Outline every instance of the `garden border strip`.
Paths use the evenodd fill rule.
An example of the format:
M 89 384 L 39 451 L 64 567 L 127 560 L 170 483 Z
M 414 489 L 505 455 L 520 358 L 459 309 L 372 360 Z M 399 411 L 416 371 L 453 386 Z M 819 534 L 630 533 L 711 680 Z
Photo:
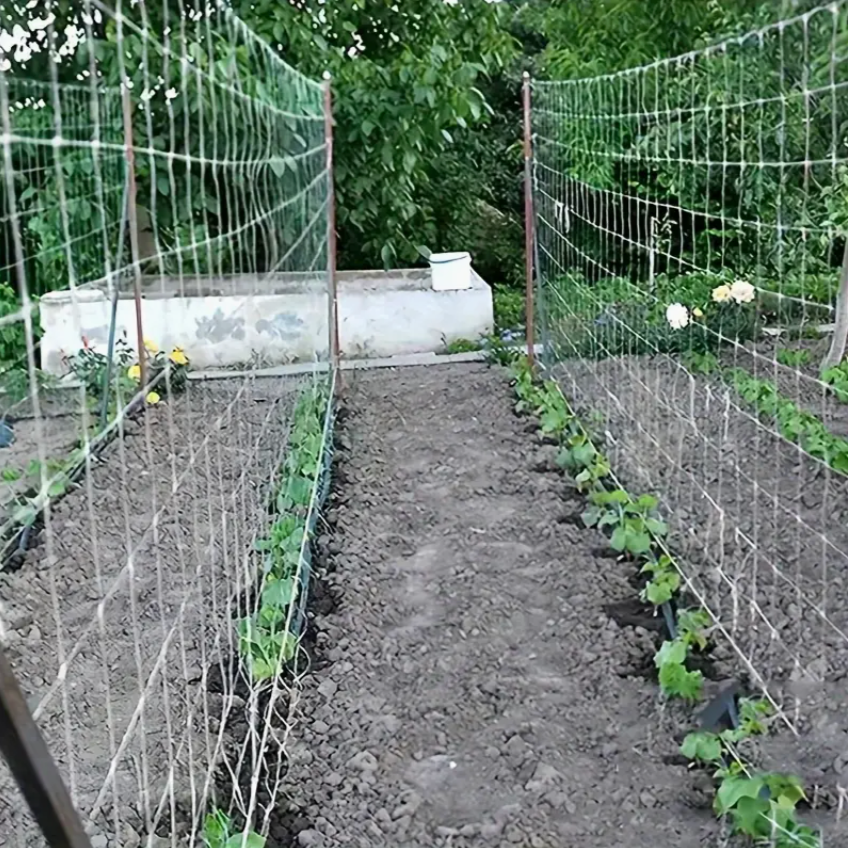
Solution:
M 734 831 L 756 839 L 771 838 L 773 848 L 822 848 L 821 834 L 796 819 L 796 804 L 807 799 L 800 781 L 795 775 L 756 771 L 737 751 L 737 745 L 748 738 L 769 732 L 764 719 L 771 714 L 772 698 L 764 691 L 765 698 L 736 700 L 740 687 L 734 680 L 697 714 L 701 730 L 688 732 L 679 750 L 694 765 L 713 768 L 715 791 L 713 809 L 719 818 L 731 817 Z M 575 479 L 579 493 L 587 493 L 593 506 L 584 516 L 585 525 L 598 528 L 618 524 L 610 540 L 613 550 L 630 557 L 634 564 L 646 563 L 637 573 L 654 572 L 647 585 L 669 566 L 650 549 L 654 545 L 660 548 L 690 591 L 691 585 L 662 539 L 667 532 L 665 523 L 649 518 L 657 499 L 644 495 L 634 500 L 624 488 L 555 380 L 538 381 L 526 357 L 516 362 L 512 373 L 516 397 L 515 412 L 536 417 L 541 435 L 559 446 L 558 467 L 574 471 L 579 464 L 583 469 Z M 690 683 L 703 681 L 700 672 L 690 673 L 685 666 L 691 644 L 703 650 L 707 643 L 705 630 L 698 633 L 697 610 L 680 638 L 664 642 L 654 657 L 662 690 L 695 701 L 701 695 Z M 661 607 L 670 634 L 675 613 L 670 603 L 661 604 L 647 599 L 656 608 Z M 704 628 L 721 625 L 710 612 L 702 608 L 710 623 Z M 602 481 L 608 476 L 618 488 L 609 492 Z M 663 672 L 669 667 L 679 673 L 663 682 Z M 664 584 L 673 599 L 680 586 Z M 720 724 L 726 717 L 731 727 L 721 731 Z M 627 548 L 628 533 L 634 544 Z M 563 437 L 574 443 L 568 448 Z M 551 405 L 550 395 L 559 399 Z
M 0 571 L 15 571 L 22 566 L 23 562 L 13 563 L 13 558 L 20 556 L 28 549 L 33 529 L 43 526 L 43 515 L 47 506 L 57 503 L 69 493 L 73 485 L 83 478 L 89 458 L 99 460 L 102 453 L 116 438 L 124 421 L 137 411 L 145 408 L 144 400 L 150 391 L 156 388 L 166 377 L 166 368 L 144 387 L 140 387 L 125 406 L 117 412 L 114 419 L 103 429 L 98 431 L 95 436 L 72 450 L 67 457 L 68 461 L 79 451 L 79 459 L 48 479 L 36 495 L 31 498 L 21 495 L 10 501 L 7 507 L 7 517 L 0 521 Z M 69 483 L 60 494 L 50 496 L 49 489 L 64 477 Z

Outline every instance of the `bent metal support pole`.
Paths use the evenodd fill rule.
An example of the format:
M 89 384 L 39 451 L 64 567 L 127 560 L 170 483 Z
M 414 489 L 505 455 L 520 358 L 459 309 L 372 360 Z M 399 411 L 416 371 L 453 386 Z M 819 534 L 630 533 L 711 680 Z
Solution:
M 339 366 L 340 354 L 338 306 L 336 212 L 335 203 L 333 147 L 332 79 L 328 71 L 324 73 L 324 107 L 325 129 L 326 159 L 328 190 L 327 204 L 328 208 L 327 282 L 328 286 L 329 358 L 337 389 L 341 389 L 341 375 Z
M 13 671 L 1 646 L 0 648 L 0 749 L 34 816 L 51 848 L 92 848 L 57 767 L 31 714 Z
M 525 71 L 523 75 L 523 88 L 524 159 L 525 269 L 525 335 L 527 347 L 527 354 L 529 365 L 533 369 L 535 362 L 534 295 L 533 277 L 534 271 L 534 213 L 532 189 L 532 137 L 531 114 L 531 83 L 530 74 Z

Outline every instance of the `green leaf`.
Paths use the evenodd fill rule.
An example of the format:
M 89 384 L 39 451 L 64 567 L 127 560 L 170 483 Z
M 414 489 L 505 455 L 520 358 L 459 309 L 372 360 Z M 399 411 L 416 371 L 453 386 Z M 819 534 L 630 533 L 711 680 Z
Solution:
M 296 586 L 294 577 L 288 577 L 280 579 L 267 581 L 262 591 L 261 598 L 262 605 L 276 608 L 286 610 L 296 597 Z
M 718 788 L 714 804 L 717 814 L 722 815 L 728 812 L 743 798 L 758 798 L 765 784 L 762 777 L 735 776 L 725 778 Z
M 638 533 L 628 529 L 626 537 L 626 548 L 629 553 L 634 556 L 638 556 L 648 552 L 651 548 L 651 537 L 646 533 Z
M 628 533 L 626 529 L 620 525 L 615 528 L 612 534 L 610 541 L 610 545 L 612 549 L 619 552 L 623 552 L 626 548 L 628 544 Z
M 658 668 L 670 664 L 680 664 L 684 663 L 688 653 L 686 646 L 682 641 L 676 640 L 672 641 L 664 641 L 654 658 L 655 664 Z
M 394 248 L 391 243 L 387 242 L 382 246 L 380 254 L 385 269 L 388 270 L 394 261 L 396 256 Z
M 722 751 L 720 741 L 716 734 L 705 731 L 690 733 L 686 736 L 680 748 L 681 753 L 689 759 L 704 762 L 714 762 L 720 760 Z

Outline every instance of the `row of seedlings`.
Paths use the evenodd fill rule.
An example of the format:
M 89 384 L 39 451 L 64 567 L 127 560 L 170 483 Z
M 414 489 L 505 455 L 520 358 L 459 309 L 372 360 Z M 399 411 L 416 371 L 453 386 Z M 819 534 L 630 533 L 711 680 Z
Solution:
M 812 457 L 822 461 L 837 472 L 848 474 L 848 440 L 832 433 L 821 419 L 782 394 L 773 381 L 754 376 L 740 367 L 724 367 L 714 354 L 693 354 L 687 358 L 687 368 L 696 373 L 717 376 L 728 384 L 762 419 L 773 424 L 778 433 L 787 441 L 797 445 Z M 848 363 L 844 363 L 823 373 L 822 382 L 838 400 L 848 399 Z
M 702 671 L 690 668 L 690 659 L 705 652 L 716 623 L 704 608 L 679 608 L 684 581 L 681 570 L 665 542 L 669 527 L 657 514 L 658 498 L 647 494 L 633 496 L 620 485 L 606 456 L 596 447 L 599 442 L 577 416 L 554 380 L 537 381 L 525 357 L 513 367 L 516 412 L 536 417 L 542 435 L 555 441 L 559 448 L 557 464 L 573 477 L 576 487 L 589 501 L 581 519 L 586 526 L 600 529 L 608 538 L 610 546 L 618 557 L 634 564 L 646 581 L 639 598 L 664 618 L 667 634 L 654 657 L 660 689 L 667 698 L 679 698 L 693 704 L 703 699 L 704 681 Z M 748 754 L 751 738 L 766 733 L 773 715 L 771 703 L 759 698 L 739 698 L 731 693 L 725 709 L 707 711 L 727 719 L 730 726 L 723 730 L 718 721 L 686 736 L 680 750 L 694 767 L 711 768 L 715 784 L 714 811 L 721 819 L 729 819 L 733 832 L 776 848 L 822 848 L 819 834 L 798 820 L 797 805 L 807 797 L 797 776 L 757 771 Z
M 257 540 L 256 547 L 262 558 L 262 571 L 258 583 L 258 597 L 253 613 L 238 620 L 238 648 L 245 670 L 256 686 L 272 681 L 296 664 L 306 610 L 311 573 L 311 543 L 321 511 L 329 491 L 332 456 L 332 387 L 325 383 L 314 383 L 302 391 L 295 405 L 287 450 L 273 483 L 269 504 L 273 519 L 264 537 Z M 206 848 L 264 848 L 266 839 L 251 829 L 239 830 L 226 812 L 216 808 L 206 816 L 202 833 Z

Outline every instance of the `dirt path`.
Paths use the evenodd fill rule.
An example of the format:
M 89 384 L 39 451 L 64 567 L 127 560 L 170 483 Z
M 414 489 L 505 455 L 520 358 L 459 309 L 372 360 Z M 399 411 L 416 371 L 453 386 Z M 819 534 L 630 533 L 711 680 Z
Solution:
M 592 554 L 600 538 L 561 519 L 579 510 L 559 477 L 534 470 L 545 456 L 525 422 L 512 414 L 509 389 L 503 372 L 473 365 L 372 373 L 351 378 L 339 471 L 330 577 L 340 604 L 325 617 L 319 617 L 319 669 L 307 679 L 295 743 L 291 743 L 289 785 L 301 818 L 300 846 L 478 846 L 488 845 L 688 848 L 712 843 L 716 828 L 684 766 L 665 763 L 677 748 L 658 706 L 656 684 L 635 674 L 649 656 L 654 639 L 644 631 L 618 628 L 603 611 L 604 605 L 635 596 L 623 566 Z

